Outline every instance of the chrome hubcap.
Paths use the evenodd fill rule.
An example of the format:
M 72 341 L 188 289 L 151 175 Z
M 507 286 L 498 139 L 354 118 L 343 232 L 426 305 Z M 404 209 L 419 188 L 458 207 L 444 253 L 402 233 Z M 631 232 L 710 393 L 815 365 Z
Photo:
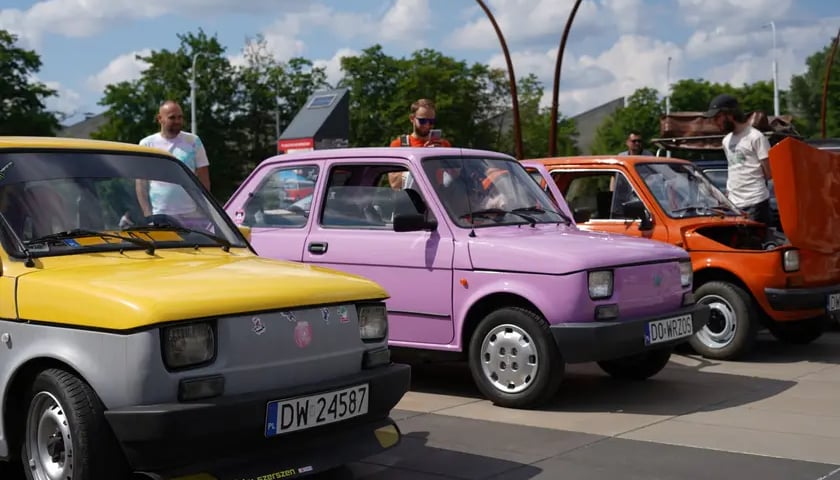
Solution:
M 496 326 L 487 334 L 483 340 L 481 348 L 481 362 L 483 374 L 497 390 L 508 393 L 519 393 L 525 390 L 533 383 L 539 367 L 539 360 L 536 347 L 527 333 L 522 329 L 514 325 L 505 324 Z
M 73 480 L 74 474 L 72 467 L 73 453 L 73 444 L 69 425 L 64 409 L 53 395 L 47 392 L 40 392 L 32 400 L 28 413 L 26 423 L 26 447 L 29 459 L 27 465 L 31 472 L 34 479 L 41 480 Z
M 696 333 L 697 338 L 707 347 L 715 349 L 723 348 L 731 343 L 735 336 L 737 325 L 737 318 L 733 307 L 727 300 L 720 296 L 716 295 L 708 295 L 700 298 L 699 303 L 710 306 L 711 311 L 709 321 L 701 330 Z

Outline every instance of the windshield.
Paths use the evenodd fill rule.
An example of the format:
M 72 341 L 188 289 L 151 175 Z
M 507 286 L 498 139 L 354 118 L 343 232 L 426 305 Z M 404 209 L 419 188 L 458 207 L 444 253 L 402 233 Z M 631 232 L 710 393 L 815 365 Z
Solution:
M 151 155 L 66 151 L 0 153 L 0 164 L 4 170 L 0 178 L 0 210 L 7 235 L 4 239 L 18 255 L 28 253 L 34 257 L 97 251 L 165 248 L 190 246 L 245 247 L 244 239 L 232 226 L 223 212 L 215 206 L 186 168 L 175 160 Z
M 511 224 L 572 223 L 565 215 L 560 212 L 520 164 L 512 160 L 491 158 L 434 158 L 423 161 L 423 167 L 443 205 L 455 224 L 463 228 Z
M 660 206 L 668 216 L 676 218 L 699 216 L 740 215 L 739 211 L 714 184 L 696 170 L 694 166 L 674 163 L 643 163 L 635 166 L 639 175 Z

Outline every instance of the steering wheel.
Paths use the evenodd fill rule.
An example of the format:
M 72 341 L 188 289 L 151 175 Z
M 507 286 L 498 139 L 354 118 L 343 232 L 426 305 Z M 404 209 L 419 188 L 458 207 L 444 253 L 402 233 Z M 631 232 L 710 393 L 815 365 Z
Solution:
M 165 214 L 155 214 L 144 217 L 143 222 L 146 225 L 161 227 L 167 226 L 182 227 L 182 223 L 175 217 L 171 215 Z

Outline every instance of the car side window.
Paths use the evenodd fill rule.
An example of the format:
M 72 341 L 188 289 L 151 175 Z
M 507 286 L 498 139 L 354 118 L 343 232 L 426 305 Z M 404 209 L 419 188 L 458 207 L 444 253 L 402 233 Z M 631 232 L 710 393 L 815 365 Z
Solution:
M 403 166 L 395 165 L 371 164 L 373 165 L 339 165 L 332 168 L 330 172 L 321 215 L 321 225 L 327 227 L 393 230 L 393 219 L 395 215 L 406 214 L 426 214 L 426 204 L 414 182 L 414 177 L 408 169 Z
M 306 225 L 310 213 L 314 189 L 318 178 L 319 170 L 317 166 L 287 166 L 275 168 L 266 174 L 258 186 L 250 195 L 243 207 L 244 213 L 243 225 L 254 227 L 287 228 L 300 228 Z
M 624 203 L 640 199 L 632 185 L 623 173 L 617 172 L 603 171 L 605 172 L 553 172 L 552 176 L 560 189 L 573 212 L 587 212 L 590 219 L 606 219 L 622 220 L 631 219 L 624 216 Z

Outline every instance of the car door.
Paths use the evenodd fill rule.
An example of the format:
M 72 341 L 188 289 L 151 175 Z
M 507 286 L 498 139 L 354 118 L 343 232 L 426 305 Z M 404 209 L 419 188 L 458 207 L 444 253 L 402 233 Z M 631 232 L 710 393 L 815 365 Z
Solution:
M 302 261 L 304 245 L 311 222 L 312 201 L 320 175 L 320 166 L 315 161 L 302 164 L 275 163 L 265 165 L 248 179 L 248 183 L 238 191 L 226 209 L 236 224 L 251 227 L 251 244 L 259 255 L 283 260 Z
M 641 223 L 638 218 L 629 217 L 624 213 L 623 204 L 632 201 L 645 201 L 623 170 L 615 169 L 560 169 L 551 169 L 550 173 L 555 184 L 568 203 L 569 207 L 578 219 L 578 226 L 583 229 L 608 232 L 667 241 L 668 237 L 667 223 L 657 220 L 649 205 L 643 203 L 653 221 L 653 229 L 643 230 L 639 228 Z
M 385 288 L 391 297 L 387 301 L 391 345 L 400 346 L 443 345 L 451 343 L 454 336 L 452 315 L 453 263 L 454 241 L 445 223 L 430 231 L 394 232 L 393 216 L 402 213 L 422 213 L 431 219 L 439 215 L 428 201 L 428 194 L 416 171 L 412 171 L 407 162 L 394 159 L 393 163 L 378 161 L 335 161 L 328 165 L 323 189 L 319 191 L 317 220 L 313 224 L 307 238 L 303 261 L 361 275 L 377 282 Z

